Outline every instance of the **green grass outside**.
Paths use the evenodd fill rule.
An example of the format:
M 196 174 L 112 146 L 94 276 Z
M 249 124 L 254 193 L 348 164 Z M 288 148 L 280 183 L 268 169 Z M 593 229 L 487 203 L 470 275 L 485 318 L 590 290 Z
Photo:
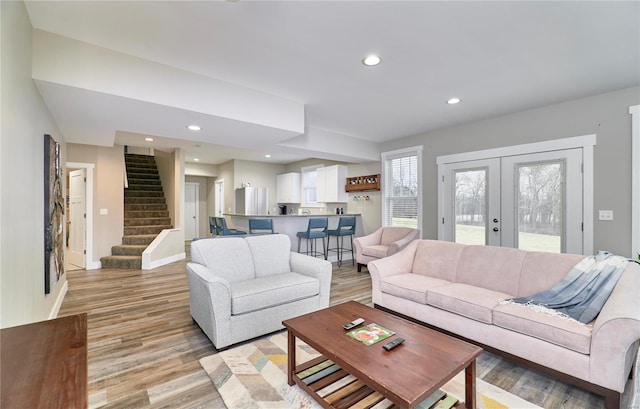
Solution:
M 539 251 L 561 253 L 561 245 L 560 236 L 556 236 L 548 235 L 519 232 L 519 248 L 523 250 L 532 251 Z M 483 245 L 485 244 L 485 229 L 481 226 L 477 226 L 461 225 L 459 223 L 456 227 L 456 243 Z

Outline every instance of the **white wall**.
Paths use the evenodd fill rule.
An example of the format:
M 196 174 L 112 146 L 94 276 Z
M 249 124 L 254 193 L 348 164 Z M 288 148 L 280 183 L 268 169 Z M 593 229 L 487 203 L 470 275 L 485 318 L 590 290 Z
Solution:
M 630 106 L 640 104 L 640 86 L 621 90 L 462 125 L 397 140 L 383 144 L 382 152 L 417 145 L 424 145 L 423 156 L 423 238 L 437 239 L 437 156 L 592 134 L 597 134 L 597 143 L 594 149 L 594 215 L 585 215 L 594 219 L 594 250 L 606 250 L 622 255 L 630 255 L 631 231 L 631 118 L 628 112 Z M 597 214 L 599 209 L 614 210 L 614 221 L 598 221 Z
M 1 1 L 0 5 L 1 31 L 1 77 L 0 176 L 1 201 L 0 218 L 0 327 L 4 328 L 47 319 L 55 315 L 66 289 L 66 273 L 48 295 L 44 295 L 44 189 L 43 170 L 44 150 L 43 134 L 49 134 L 62 145 L 62 164 L 66 163 L 66 144 L 35 86 L 31 77 L 32 28 L 23 2 Z

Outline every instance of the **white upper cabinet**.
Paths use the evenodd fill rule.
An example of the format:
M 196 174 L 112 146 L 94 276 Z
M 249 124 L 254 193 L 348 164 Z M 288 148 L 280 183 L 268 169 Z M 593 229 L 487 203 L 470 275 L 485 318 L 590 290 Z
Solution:
M 322 167 L 317 169 L 317 201 L 326 203 L 347 202 L 348 198 L 344 187 L 348 171 L 348 167 L 343 165 L 334 165 L 332 166 Z
M 285 174 L 277 175 L 277 203 L 300 203 L 301 199 L 301 194 L 300 173 L 291 172 Z

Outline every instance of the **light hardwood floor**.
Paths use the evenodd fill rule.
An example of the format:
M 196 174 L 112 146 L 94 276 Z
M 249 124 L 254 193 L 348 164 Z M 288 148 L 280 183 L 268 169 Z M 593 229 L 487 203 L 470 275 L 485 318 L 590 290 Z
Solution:
M 88 359 L 90 408 L 121 408 L 225 408 L 222 400 L 198 360 L 217 351 L 190 317 L 188 285 L 185 270 L 186 260 L 152 270 L 124 270 L 116 269 L 67 271 L 69 289 L 58 316 L 63 316 L 86 312 L 88 316 Z M 368 273 L 358 273 L 348 261 L 340 268 L 334 265 L 331 292 L 331 304 L 354 300 L 371 305 L 371 285 Z
M 84 312 L 88 314 L 88 359 L 90 408 L 225 408 L 219 395 L 198 360 L 217 351 L 190 317 L 188 285 L 185 270 L 186 261 L 182 261 L 149 271 L 112 269 L 68 271 L 67 275 L 69 289 L 58 316 L 65 316 Z M 485 352 L 478 360 L 478 377 L 534 403 L 542 407 L 572 409 L 596 409 L 604 407 L 602 398 L 517 366 Z M 331 290 L 331 305 L 352 299 L 371 306 L 371 282 L 368 272 L 359 273 L 347 261 L 340 269 L 334 263 Z

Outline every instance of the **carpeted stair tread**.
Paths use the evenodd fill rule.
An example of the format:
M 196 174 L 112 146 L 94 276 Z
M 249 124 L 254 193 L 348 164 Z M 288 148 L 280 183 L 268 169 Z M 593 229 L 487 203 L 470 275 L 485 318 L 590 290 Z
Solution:
M 151 198 L 164 197 L 164 193 L 161 191 L 131 191 L 127 190 L 123 193 L 125 193 L 125 198 L 130 197 L 147 197 Z
M 128 178 L 137 179 L 149 179 L 156 180 L 160 177 L 159 176 L 156 172 L 155 174 L 151 173 L 147 173 L 127 172 L 127 176 Z
M 124 212 L 145 211 L 167 211 L 167 207 L 166 203 L 125 203 L 124 208 Z
M 100 258 L 102 268 L 109 268 L 132 269 L 140 269 L 142 266 L 142 256 L 124 256 L 120 255 L 116 256 L 113 255 Z
M 157 234 L 140 234 L 138 235 L 127 235 L 123 237 L 122 241 L 123 245 L 143 245 L 148 246 L 157 236 Z
M 158 234 L 163 231 L 161 230 L 174 228 L 170 225 L 154 225 L 150 226 L 124 226 L 124 236 L 132 235 L 153 234 Z
M 169 214 L 168 210 L 127 210 L 125 209 L 124 213 L 124 217 L 125 221 L 132 218 L 169 218 Z
M 131 184 L 131 182 L 128 186 L 129 191 L 161 191 L 163 190 L 161 185 L 143 184 Z
M 161 181 L 158 179 L 148 179 L 150 178 L 144 179 L 137 179 L 129 177 L 128 180 L 129 186 L 136 185 L 161 185 Z
M 126 218 L 125 216 L 124 223 L 125 227 L 150 226 L 165 225 L 171 225 L 171 220 L 167 217 L 144 217 Z
M 112 247 L 112 256 L 141 256 L 144 251 L 147 247 L 147 245 L 118 245 Z
M 160 197 L 151 197 L 153 198 L 145 197 L 126 197 L 125 195 L 124 202 L 125 206 L 129 204 L 138 204 L 142 205 L 149 204 L 166 205 L 166 202 L 164 196 Z

